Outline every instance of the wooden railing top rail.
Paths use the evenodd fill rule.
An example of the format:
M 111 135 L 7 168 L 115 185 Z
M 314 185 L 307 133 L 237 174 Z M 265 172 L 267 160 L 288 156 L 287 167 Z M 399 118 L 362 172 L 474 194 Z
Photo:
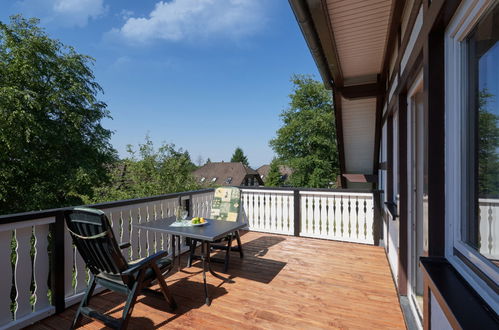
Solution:
M 214 190 L 214 187 L 205 189 L 182 192 L 172 193 L 148 197 L 124 200 L 107 202 L 88 205 L 84 205 L 87 207 L 107 209 L 108 208 L 124 206 L 150 202 L 165 199 L 174 198 L 209 192 Z M 0 224 L 4 224 L 22 221 L 26 221 L 36 219 L 55 216 L 61 212 L 73 207 L 71 206 L 65 207 L 45 210 L 25 212 L 21 213 L 2 215 L 0 217 Z
M 246 190 L 265 190 L 288 191 L 307 191 L 328 192 L 351 193 L 372 193 L 376 190 L 368 189 L 342 189 L 322 188 L 318 188 L 296 187 L 278 187 L 256 186 L 239 186 L 238 188 Z

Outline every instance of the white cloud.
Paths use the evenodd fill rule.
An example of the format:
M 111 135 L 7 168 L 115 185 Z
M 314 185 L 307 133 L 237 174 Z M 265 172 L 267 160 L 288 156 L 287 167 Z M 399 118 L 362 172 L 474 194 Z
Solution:
M 104 5 L 104 0 L 25 0 L 18 3 L 23 10 L 30 15 L 42 17 L 42 20 L 48 23 L 65 26 L 78 26 L 83 27 L 87 25 L 90 19 L 95 19 L 104 15 L 107 11 L 108 7 Z
M 258 32 L 266 22 L 263 0 L 173 0 L 169 2 L 163 1 L 156 3 L 155 8 L 149 13 L 148 17 L 129 17 L 121 28 L 112 30 L 110 34 L 124 39 L 133 43 L 143 43 L 155 40 L 177 41 L 207 39 L 221 37 L 237 39 Z
M 120 13 L 117 15 L 123 18 L 125 20 L 126 20 L 133 16 L 134 14 L 134 12 L 130 10 L 128 10 L 122 9 Z

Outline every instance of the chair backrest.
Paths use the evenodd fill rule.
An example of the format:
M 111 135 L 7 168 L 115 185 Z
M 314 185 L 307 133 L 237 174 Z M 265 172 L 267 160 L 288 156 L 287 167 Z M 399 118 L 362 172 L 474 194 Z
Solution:
M 241 198 L 241 194 L 239 189 L 235 187 L 220 187 L 215 189 L 214 197 L 212 202 L 210 218 L 216 220 L 237 221 L 239 216 L 240 210 Z
M 123 256 L 118 245 L 109 221 L 105 213 L 99 210 L 87 208 L 74 208 L 65 212 L 65 220 L 75 245 L 89 268 L 95 274 L 104 273 L 109 274 L 118 275 L 128 268 L 128 264 L 126 260 Z

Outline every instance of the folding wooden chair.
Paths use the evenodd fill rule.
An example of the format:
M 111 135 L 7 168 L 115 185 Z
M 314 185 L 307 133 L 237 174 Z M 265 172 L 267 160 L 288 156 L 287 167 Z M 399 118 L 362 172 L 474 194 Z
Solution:
M 163 276 L 171 270 L 172 262 L 165 251 L 160 251 L 149 257 L 130 262 L 126 261 L 120 250 L 130 246 L 129 243 L 118 245 L 108 219 L 103 211 L 87 208 L 75 208 L 65 212 L 66 223 L 74 243 L 87 266 L 91 272 L 90 282 L 72 323 L 72 330 L 77 326 L 82 316 L 96 319 L 113 328 L 120 329 L 126 329 L 136 300 L 140 293 L 160 295 L 160 293 L 147 288 L 154 280 L 158 280 L 162 295 L 172 309 L 176 308 L 176 303 L 169 291 Z M 118 319 L 99 313 L 88 306 L 97 283 L 107 289 L 123 294 L 127 296 L 122 317 Z

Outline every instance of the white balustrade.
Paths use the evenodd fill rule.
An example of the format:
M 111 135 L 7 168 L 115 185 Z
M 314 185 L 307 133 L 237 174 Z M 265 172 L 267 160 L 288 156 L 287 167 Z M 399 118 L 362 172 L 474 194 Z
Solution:
M 213 198 L 214 193 L 212 192 L 206 192 L 208 193 L 197 194 L 192 196 L 192 198 L 190 202 L 192 207 L 192 215 L 198 217 L 204 217 L 208 218 L 211 212 L 211 206 Z
M 243 217 L 248 223 L 249 230 L 264 232 L 291 235 L 294 233 L 294 200 L 293 191 L 264 189 L 242 189 L 241 202 L 243 209 Z
M 367 244 L 374 244 L 373 227 L 373 197 L 372 193 L 358 193 L 315 191 L 308 191 L 300 190 L 301 208 L 301 229 L 300 236 L 311 237 Z
M 43 218 L 0 225 L 0 263 L 3 267 L 0 285 L 0 329 L 7 328 L 21 328 L 54 313 L 55 309 L 48 300 L 49 290 L 47 283 L 49 279 L 49 254 L 48 247 L 49 225 L 55 222 L 55 218 Z M 15 251 L 15 262 L 12 271 L 11 255 Z M 14 297 L 10 296 L 13 284 L 16 293 Z M 12 250 L 14 244 L 16 250 Z
M 499 260 L 499 240 L 498 242 L 499 234 L 499 199 L 487 198 L 489 199 L 479 199 L 479 252 L 489 259 Z

